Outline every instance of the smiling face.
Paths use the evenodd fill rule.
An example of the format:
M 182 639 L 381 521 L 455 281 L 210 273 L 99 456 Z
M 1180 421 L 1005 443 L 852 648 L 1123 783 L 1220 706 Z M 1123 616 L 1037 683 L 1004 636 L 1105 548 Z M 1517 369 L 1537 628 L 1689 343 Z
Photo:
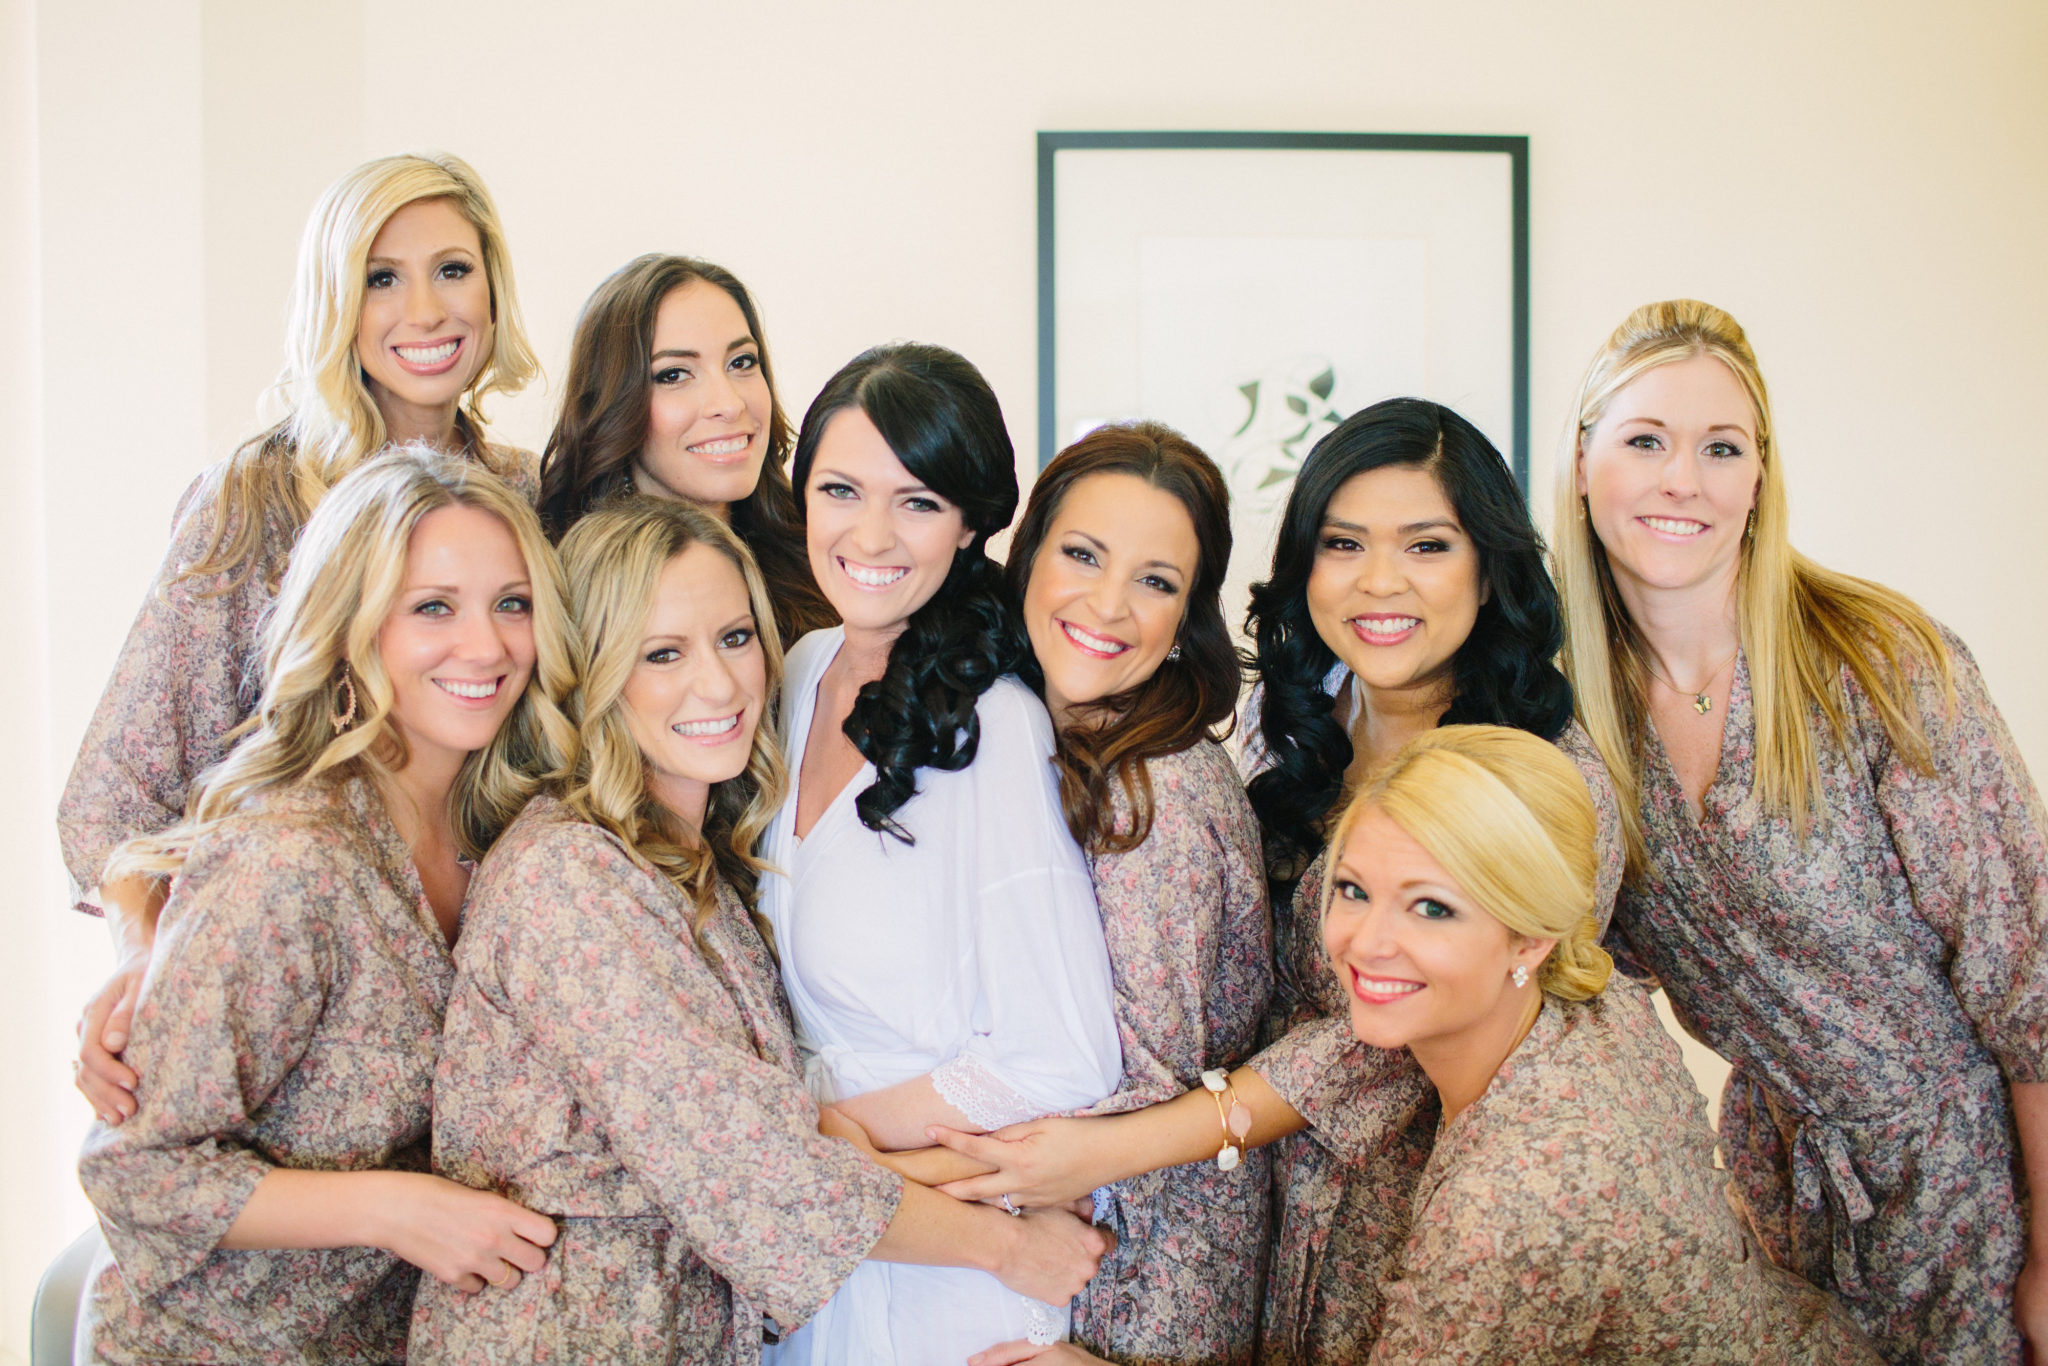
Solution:
M 957 506 L 925 486 L 904 466 L 865 412 L 850 406 L 833 415 L 820 436 L 804 490 L 808 553 L 812 572 L 824 594 L 850 632 L 896 634 L 945 582 L 957 551 L 971 544 L 974 535 Z
M 1413 466 L 1386 466 L 1356 475 L 1340 486 L 1325 510 L 1305 597 L 1317 634 L 1371 694 L 1448 688 L 1451 660 L 1469 636 L 1486 596 L 1478 553 L 1434 475 Z
M 370 248 L 355 349 L 365 382 L 393 440 L 445 437 L 458 403 L 476 377 L 491 347 L 493 322 L 490 289 L 478 231 L 447 198 L 416 201 L 401 208 L 382 225 Z
M 724 518 L 731 504 L 754 493 L 769 446 L 772 397 L 760 357 L 760 346 L 736 300 L 719 286 L 698 279 L 669 291 L 658 306 L 651 346 L 649 431 L 632 475 L 641 492 L 689 501 Z
M 409 762 L 459 763 L 462 756 L 487 746 L 510 714 L 531 675 L 536 657 L 528 570 L 511 530 L 493 513 L 458 504 L 434 510 L 420 519 L 408 539 L 403 585 L 377 636 L 377 653 L 393 687 L 392 721 L 409 748 Z
M 1180 630 L 1199 565 L 1200 549 L 1191 517 L 1177 498 L 1131 473 L 1101 473 L 1082 478 L 1065 493 L 1033 560 L 1023 599 L 1023 620 L 1045 679 L 1045 699 L 1056 723 L 1065 724 L 1073 709 L 1139 686 L 1158 669 Z
M 746 769 L 767 694 L 767 659 L 740 569 L 721 551 L 702 543 L 690 546 L 667 562 L 659 577 L 634 666 L 620 698 L 628 728 L 647 763 L 651 788 L 656 798 L 695 829 L 702 825 L 711 785 L 734 778 Z
M 1589 520 L 1624 591 L 1734 590 L 1748 515 L 1755 504 L 1762 473 L 1755 408 L 1734 372 L 1714 356 L 1700 355 L 1649 370 L 1615 393 L 1598 422 L 1582 436 L 1577 489 L 1586 500 Z
M 1331 871 L 1332 894 L 1323 924 L 1324 946 L 1349 997 L 1353 1032 L 1362 1042 L 1388 1049 L 1409 1047 L 1429 1066 L 1430 1056 L 1460 1051 L 1482 1054 L 1496 1041 L 1513 1038 L 1526 1017 L 1536 972 L 1553 941 L 1521 939 L 1475 903 L 1426 850 L 1381 810 L 1369 807 L 1353 823 Z M 1517 964 L 1529 970 L 1531 985 L 1517 989 L 1510 978 Z

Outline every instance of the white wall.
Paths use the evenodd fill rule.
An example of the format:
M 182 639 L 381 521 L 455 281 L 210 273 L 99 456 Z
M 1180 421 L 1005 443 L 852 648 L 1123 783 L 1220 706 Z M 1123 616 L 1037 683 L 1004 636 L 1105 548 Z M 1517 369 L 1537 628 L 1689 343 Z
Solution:
M 317 7 L 191 0 L 0 0 L 0 260 L 10 305 L 0 312 L 0 409 L 12 497 L 0 509 L 1 602 L 0 745 L 14 921 L 0 983 L 7 1090 L 38 1123 L 0 1125 L 0 1354 L 23 1351 L 32 1273 L 86 1219 L 68 1163 L 85 1116 L 64 1075 L 74 1004 L 107 967 L 96 929 L 63 910 L 48 819 L 75 740 L 158 556 L 177 489 L 248 427 L 279 360 L 283 307 L 300 225 L 319 187 L 360 158 L 406 148 L 453 149 L 482 169 L 505 211 L 530 330 L 557 374 L 576 308 L 602 275 L 641 250 L 691 251 L 730 266 L 757 292 L 792 408 L 860 347 L 899 335 L 946 342 L 977 361 L 1004 397 L 1019 450 L 1035 451 L 1034 130 L 1172 128 L 1525 133 L 1532 137 L 1533 433 L 1539 490 L 1580 365 L 1630 306 L 1687 293 L 1727 306 L 1750 328 L 1774 389 L 1802 547 L 1912 592 L 1970 640 L 2036 772 L 2048 768 L 2048 555 L 2036 526 L 2048 489 L 2035 408 L 2048 362 L 2048 270 L 2041 249 L 2048 184 L 2048 10 L 2028 0 L 1937 7 L 1886 0 L 1848 7 L 1745 0 L 1691 7 L 1608 0 L 1224 4 L 1208 0 L 1042 1 L 1029 7 L 789 0 L 775 7 L 336 1 Z M 537 447 L 551 402 L 539 389 L 498 407 L 501 432 Z

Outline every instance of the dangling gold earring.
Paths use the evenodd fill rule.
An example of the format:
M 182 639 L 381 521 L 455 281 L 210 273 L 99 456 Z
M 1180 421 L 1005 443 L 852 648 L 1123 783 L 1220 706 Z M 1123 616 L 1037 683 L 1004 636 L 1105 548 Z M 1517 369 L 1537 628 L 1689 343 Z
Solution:
M 346 700 L 341 710 L 331 715 L 330 720 L 334 731 L 337 735 L 348 729 L 355 718 L 357 706 L 356 694 L 353 686 L 351 673 L 346 663 L 342 665 L 341 688 Z
M 1756 510 L 1753 505 L 1747 516 L 1743 538 L 1746 542 L 1753 539 L 1754 528 L 1756 516 Z

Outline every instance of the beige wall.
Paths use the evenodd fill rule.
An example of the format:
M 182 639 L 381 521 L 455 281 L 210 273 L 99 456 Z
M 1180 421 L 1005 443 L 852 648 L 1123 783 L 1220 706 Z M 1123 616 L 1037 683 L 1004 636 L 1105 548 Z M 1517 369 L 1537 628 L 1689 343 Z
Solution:
M 2047 369 L 2048 11 L 2030 0 L 1937 7 L 1883 0 L 1854 7 L 1744 0 L 1703 7 L 1592 0 L 1247 5 L 1175 0 L 997 6 L 796 0 L 773 7 L 344 1 L 324 4 L 0 0 L 0 271 L 0 408 L 11 497 L 1 509 L 0 728 L 12 924 L 0 984 L 6 1094 L 36 1122 L 0 1124 L 0 1361 L 25 1350 L 27 1297 L 37 1269 L 87 1217 L 68 1165 L 84 1120 L 64 1074 L 73 1005 L 107 966 L 96 928 L 65 912 L 48 821 L 58 783 L 162 543 L 175 493 L 249 425 L 279 358 L 283 303 L 300 225 L 319 187 L 357 159 L 407 147 L 456 150 L 487 175 L 508 222 L 530 329 L 557 374 L 576 307 L 601 276 L 640 250 L 688 250 L 728 264 L 762 299 L 788 402 L 798 409 L 836 365 L 872 341 L 908 335 L 951 344 L 981 364 L 1005 400 L 1019 449 L 1035 450 L 1033 131 L 1042 128 L 1216 128 L 1527 133 L 1532 141 L 1534 432 L 1539 487 L 1579 365 L 1628 307 L 1653 297 L 1692 293 L 1729 307 L 1751 328 L 1776 394 L 1801 545 L 1828 561 L 1908 589 L 1969 638 L 2037 772 L 2048 765 L 2048 551 L 2037 525 L 2048 491 L 2036 402 Z M 537 446 L 551 401 L 541 390 L 499 407 L 501 431 Z

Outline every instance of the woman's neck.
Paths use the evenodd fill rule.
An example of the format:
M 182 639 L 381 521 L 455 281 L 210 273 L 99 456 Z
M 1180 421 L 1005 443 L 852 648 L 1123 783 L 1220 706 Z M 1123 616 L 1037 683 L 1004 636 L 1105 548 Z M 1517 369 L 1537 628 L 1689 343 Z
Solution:
M 1349 676 L 1345 687 L 1361 690 L 1360 711 L 1349 729 L 1355 755 L 1350 773 L 1359 776 L 1385 761 L 1411 740 L 1437 727 L 1452 701 L 1452 681 L 1447 677 L 1396 689 L 1373 689 L 1363 684 L 1356 675 Z
M 886 671 L 894 644 L 906 628 L 908 622 L 877 630 L 845 626 L 843 646 L 829 667 L 845 682 L 857 686 L 880 679 Z
M 1673 687 L 1683 688 L 1718 671 L 1736 651 L 1740 641 L 1736 570 L 1732 567 L 1726 576 L 1714 581 L 1680 588 L 1654 588 L 1620 572 L 1615 575 L 1616 590 L 1651 656 L 1651 663 Z
M 1443 1122 L 1447 1124 L 1483 1095 L 1505 1062 L 1520 1046 L 1539 1017 L 1543 998 L 1541 989 L 1520 989 L 1505 1004 L 1513 1008 L 1494 1012 L 1469 1028 L 1453 1036 L 1416 1042 L 1410 1050 L 1437 1090 L 1441 1101 Z
M 378 406 L 385 425 L 387 441 L 394 445 L 422 442 L 438 450 L 453 452 L 462 449 L 465 443 L 460 437 L 458 418 L 459 407 L 456 402 L 428 407 L 420 407 L 387 397 Z
M 662 807 L 675 817 L 689 847 L 696 847 L 701 841 L 700 833 L 708 810 L 709 783 L 665 774 L 654 773 L 649 776 L 648 791 Z
M 453 849 L 456 843 L 451 806 L 452 789 L 465 756 L 427 751 L 417 745 L 406 766 L 377 780 L 386 808 L 407 847 L 417 853 L 424 849 Z

